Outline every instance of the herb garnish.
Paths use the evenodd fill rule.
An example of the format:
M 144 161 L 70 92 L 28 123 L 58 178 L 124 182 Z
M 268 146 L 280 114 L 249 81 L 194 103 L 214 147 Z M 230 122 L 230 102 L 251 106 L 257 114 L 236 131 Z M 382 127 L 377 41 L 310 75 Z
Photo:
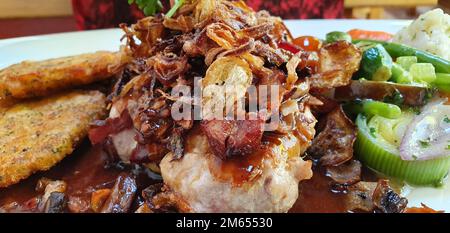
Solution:
M 395 90 L 392 94 L 393 95 L 387 96 L 385 97 L 383 102 L 391 103 L 399 106 L 403 104 L 404 102 L 404 98 L 402 94 L 396 89 Z
M 175 2 L 172 8 L 167 12 L 166 17 L 171 18 L 176 12 L 184 3 L 185 0 L 175 0 Z
M 420 144 L 422 148 L 426 148 L 430 146 L 430 141 L 428 140 L 418 140 L 418 141 Z
M 375 132 L 376 134 L 376 129 L 372 127 L 369 128 L 371 136 L 374 136 L 372 137 L 376 138 Z
M 136 3 L 138 7 L 138 8 L 142 10 L 146 16 L 150 16 L 154 15 L 162 10 L 163 6 L 160 0 L 128 0 L 128 2 L 130 5 L 134 3 Z
M 450 123 L 450 120 L 448 116 L 447 116 L 442 120 L 446 123 Z
M 163 9 L 163 5 L 160 0 L 127 0 L 130 5 L 134 3 L 136 3 L 138 7 L 138 8 L 142 10 L 146 16 L 152 16 L 159 12 Z M 184 4 L 185 0 L 175 0 L 175 2 L 172 8 L 166 13 L 166 17 L 171 18 L 182 5 Z

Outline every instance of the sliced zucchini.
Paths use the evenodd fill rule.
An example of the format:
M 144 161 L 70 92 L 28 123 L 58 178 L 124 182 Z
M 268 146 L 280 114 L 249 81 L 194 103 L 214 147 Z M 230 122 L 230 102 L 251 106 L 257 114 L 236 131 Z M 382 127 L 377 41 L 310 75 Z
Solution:
M 411 66 L 412 65 L 418 63 L 418 60 L 416 56 L 401 56 L 396 59 L 396 63 L 400 65 L 400 66 L 408 72 Z
M 433 82 L 436 78 L 436 76 L 435 69 L 433 65 L 429 63 L 415 63 L 417 64 L 412 64 L 409 71 L 413 78 L 415 82 L 423 83 L 423 82 L 428 84 Z
M 401 115 L 401 110 L 397 105 L 386 103 L 380 101 L 368 100 L 364 100 L 362 101 L 363 107 L 363 112 L 364 112 L 369 115 L 376 115 L 391 119 L 396 119 L 400 117 Z
M 391 57 L 381 44 L 378 44 L 372 47 L 371 47 L 364 51 L 361 62 L 360 69 L 359 73 L 360 77 L 364 77 L 369 80 L 380 81 L 385 81 L 390 79 L 392 73 L 391 71 L 393 62 Z
M 407 71 L 401 66 L 399 64 L 393 63 L 392 70 L 392 75 L 390 81 L 397 83 L 404 84 L 408 84 L 412 83 L 412 78 L 408 71 Z

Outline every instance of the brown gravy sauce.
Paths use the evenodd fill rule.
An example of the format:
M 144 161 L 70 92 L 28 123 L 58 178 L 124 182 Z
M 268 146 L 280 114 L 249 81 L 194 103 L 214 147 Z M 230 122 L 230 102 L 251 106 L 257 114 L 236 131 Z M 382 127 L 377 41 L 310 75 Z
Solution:
M 208 160 L 211 173 L 216 178 L 222 181 L 229 182 L 238 187 L 248 182 L 251 182 L 262 174 L 263 166 L 267 160 L 274 156 L 273 148 L 284 143 L 284 150 L 289 151 L 288 154 L 300 154 L 300 148 L 298 136 L 293 136 L 289 137 L 285 135 L 268 134 L 264 134 L 260 148 L 248 155 L 244 156 L 237 156 L 224 160 L 214 155 L 210 149 L 206 148 L 207 152 L 206 156 L 209 156 Z M 200 127 L 196 126 L 195 125 L 188 137 L 188 138 L 192 139 L 187 141 L 185 150 L 189 152 L 193 151 L 199 140 L 205 140 L 202 135 Z
M 296 202 L 289 212 L 292 213 L 326 213 L 347 212 L 345 205 L 345 198 L 344 194 L 340 193 L 333 192 L 331 188 L 332 182 L 330 178 L 325 176 L 325 170 L 317 167 L 313 167 L 313 177 L 309 180 L 304 180 L 299 183 L 299 196 Z
M 222 181 L 232 182 L 235 186 L 239 186 L 257 177 L 261 174 L 264 161 L 270 154 L 267 143 L 264 143 L 258 150 L 251 154 L 246 156 L 240 157 L 239 156 L 230 158 L 226 160 L 223 160 L 213 154 L 213 153 L 208 147 L 203 149 L 207 151 L 206 156 L 209 156 L 208 160 L 210 169 L 214 177 Z M 199 126 L 194 126 L 194 127 L 186 138 L 190 138 L 185 145 L 185 151 L 192 152 L 197 145 L 199 140 L 206 141 L 203 143 L 208 143 L 204 137 Z M 267 141 L 265 138 L 263 141 Z
M 6 188 L 0 189 L 0 206 L 14 202 L 23 203 L 39 194 L 35 190 L 36 183 L 39 179 L 44 177 L 56 180 L 64 180 L 68 185 L 68 189 L 66 193 L 69 197 L 74 196 L 89 201 L 92 192 L 98 189 L 112 187 L 117 176 L 124 171 L 114 168 L 105 169 L 104 164 L 108 156 L 98 147 L 91 147 L 86 140 L 73 154 L 68 156 L 60 163 L 48 171 L 38 173 L 23 181 L 18 184 Z M 331 189 L 331 179 L 325 176 L 324 170 L 316 167 L 312 179 L 300 182 L 299 187 L 299 196 L 297 201 L 289 212 L 292 213 L 310 213 L 346 212 L 343 199 L 345 195 L 337 193 L 333 193 Z M 257 156 L 255 153 L 255 157 L 244 162 L 232 161 L 228 163 L 221 164 L 222 170 L 228 173 L 233 173 L 236 179 L 246 180 L 251 173 L 249 167 L 253 166 L 253 170 L 261 163 L 263 156 Z M 151 183 L 158 182 L 148 177 L 139 179 L 139 190 L 141 190 Z M 135 201 L 139 202 L 139 198 Z
M 97 189 L 112 187 L 116 178 L 121 171 L 117 169 L 105 169 L 104 166 L 107 156 L 99 147 L 91 147 L 88 141 L 84 141 L 74 153 L 68 156 L 61 162 L 48 171 L 37 173 L 15 185 L 0 190 L 0 206 L 10 203 L 14 201 L 21 203 L 30 199 L 38 195 L 34 188 L 40 178 L 45 177 L 54 180 L 64 180 L 68 185 L 66 193 L 69 197 L 74 196 L 89 200 L 91 192 Z

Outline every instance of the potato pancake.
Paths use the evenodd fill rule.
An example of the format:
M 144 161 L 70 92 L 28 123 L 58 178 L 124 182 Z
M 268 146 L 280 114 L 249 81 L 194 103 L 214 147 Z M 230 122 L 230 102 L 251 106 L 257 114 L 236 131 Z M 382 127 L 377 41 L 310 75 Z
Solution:
M 100 51 L 100 52 L 79 55 L 40 61 L 25 61 L 8 67 L 0 71 L 0 100 L 13 97 L 11 98 L 21 99 L 25 98 L 46 96 L 52 94 L 56 91 L 87 84 L 106 79 L 112 76 L 123 63 L 127 59 L 124 59 L 123 53 L 117 52 L 116 53 Z
M 67 155 L 73 152 L 75 147 L 87 134 L 91 122 L 103 116 L 105 112 L 105 95 L 98 91 L 74 91 L 67 94 L 62 94 L 39 100 L 35 100 L 17 104 L 0 113 L 0 187 L 5 187 L 14 184 L 38 171 L 42 171 L 47 170 L 63 159 Z

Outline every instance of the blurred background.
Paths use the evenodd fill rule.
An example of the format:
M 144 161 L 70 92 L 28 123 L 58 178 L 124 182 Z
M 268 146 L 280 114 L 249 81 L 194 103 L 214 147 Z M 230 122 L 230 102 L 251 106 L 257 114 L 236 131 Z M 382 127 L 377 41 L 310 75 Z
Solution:
M 128 6 L 128 0 L 0 0 L 0 39 L 41 34 L 115 27 L 121 22 L 132 23 L 144 15 L 134 6 Z M 438 7 L 442 8 L 448 13 L 450 9 L 450 0 L 274 0 L 270 1 L 264 0 L 246 0 L 247 4 L 257 10 L 267 10 L 286 19 L 354 18 L 359 19 L 411 19 L 428 10 Z

